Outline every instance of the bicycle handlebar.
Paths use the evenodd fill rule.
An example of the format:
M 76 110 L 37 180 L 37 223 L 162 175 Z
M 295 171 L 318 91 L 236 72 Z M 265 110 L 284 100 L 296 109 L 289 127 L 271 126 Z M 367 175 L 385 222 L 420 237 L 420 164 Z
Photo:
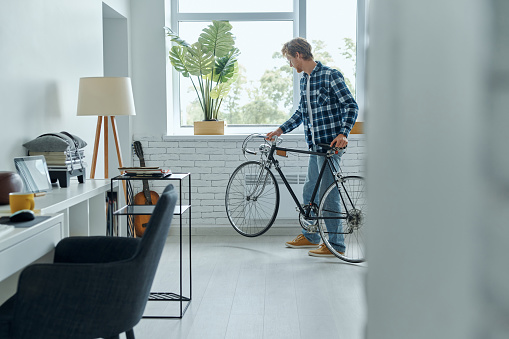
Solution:
M 270 141 L 266 139 L 266 135 L 257 133 L 253 133 L 247 137 L 246 138 L 243 143 L 242 148 L 244 155 L 247 153 L 249 154 L 256 155 L 258 154 L 258 152 L 247 148 L 247 145 L 250 140 L 254 138 L 262 138 L 267 144 L 270 143 L 275 144 L 273 143 L 279 144 L 283 141 L 282 138 L 278 137 L 274 137 L 272 141 L 271 139 Z M 260 148 L 263 146 L 260 146 L 259 150 L 263 150 Z
M 275 136 L 270 140 L 267 139 L 266 135 L 258 133 L 254 133 L 246 137 L 242 145 L 242 150 L 245 157 L 246 154 L 257 155 L 259 150 L 266 153 L 268 152 L 269 145 L 277 145 L 281 144 L 283 140 L 281 137 Z M 336 147 L 332 147 L 328 144 L 322 143 L 318 143 L 317 146 L 321 147 L 327 153 L 331 153 L 338 154 L 338 153 L 346 150 L 346 146 L 343 148 Z M 263 139 L 266 144 L 259 145 L 258 151 L 249 149 L 247 147 L 249 141 L 254 138 L 259 138 Z
M 343 147 L 344 148 L 336 147 L 331 147 L 330 144 L 322 143 L 318 143 L 317 146 L 319 146 L 325 149 L 325 150 L 334 149 L 342 150 L 347 148 L 347 146 Z
M 347 147 L 347 146 L 341 148 L 339 147 L 331 147 L 330 144 L 320 143 L 319 143 L 316 145 L 322 148 L 327 152 L 331 151 L 337 154 L 341 151 L 345 151 Z

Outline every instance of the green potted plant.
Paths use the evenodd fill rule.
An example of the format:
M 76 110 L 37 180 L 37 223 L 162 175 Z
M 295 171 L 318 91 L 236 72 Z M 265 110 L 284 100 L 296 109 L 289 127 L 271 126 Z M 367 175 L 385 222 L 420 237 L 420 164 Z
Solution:
M 172 65 L 182 76 L 190 78 L 197 95 L 201 107 L 204 114 L 204 121 L 195 123 L 195 134 L 224 134 L 225 122 L 218 122 L 217 118 L 222 101 L 230 91 L 232 83 L 238 78 L 238 58 L 240 51 L 235 46 L 234 36 L 231 32 L 232 26 L 228 21 L 213 21 L 210 25 L 203 29 L 197 42 L 190 44 L 185 41 L 169 28 L 165 27 L 167 34 L 176 45 L 172 46 L 168 56 Z M 210 128 L 215 125 L 219 130 L 215 132 Z

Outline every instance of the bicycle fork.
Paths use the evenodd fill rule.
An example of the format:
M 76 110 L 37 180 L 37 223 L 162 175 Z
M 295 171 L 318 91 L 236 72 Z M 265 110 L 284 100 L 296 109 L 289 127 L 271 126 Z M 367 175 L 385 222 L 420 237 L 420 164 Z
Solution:
M 247 193 L 246 200 L 248 201 L 252 200 L 253 201 L 257 201 L 258 197 L 262 194 L 267 184 L 267 180 L 269 180 L 269 174 L 267 169 L 266 171 L 264 164 L 262 164 L 261 169 L 257 176 L 255 180 L 255 184 L 252 190 L 248 195 Z

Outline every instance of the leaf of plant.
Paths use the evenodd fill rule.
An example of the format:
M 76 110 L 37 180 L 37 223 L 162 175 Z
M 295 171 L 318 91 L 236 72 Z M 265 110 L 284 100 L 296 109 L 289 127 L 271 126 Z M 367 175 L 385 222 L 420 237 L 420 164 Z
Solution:
M 232 84 L 239 78 L 239 69 L 238 62 L 237 60 L 234 64 L 234 68 L 233 75 L 228 80 L 229 83 Z
M 200 42 L 195 43 L 188 49 L 189 53 L 186 54 L 186 64 L 190 74 L 197 76 L 206 75 L 212 72 L 213 67 L 214 63 L 214 57 L 212 53 L 205 50 Z
M 227 55 L 234 45 L 234 39 L 232 33 L 229 31 L 232 29 L 232 25 L 227 21 L 216 21 L 214 20 L 211 25 L 203 29 L 203 31 L 200 35 L 198 41 L 202 43 L 206 50 L 212 52 L 213 55 L 217 57 L 223 57 Z
M 177 72 L 181 73 L 184 77 L 189 77 L 189 70 L 186 63 L 186 50 L 184 47 L 178 46 L 174 46 L 170 49 L 169 56 L 170 62 Z
M 231 88 L 231 83 L 229 82 L 225 82 L 227 83 L 221 83 L 216 86 L 212 89 L 210 93 L 210 97 L 213 99 L 223 99 L 229 92 Z
M 227 55 L 221 58 L 216 59 L 215 72 L 213 81 L 218 82 L 218 81 L 225 82 L 229 79 L 235 74 L 235 70 L 234 66 L 238 59 L 240 52 L 238 48 L 233 48 Z
M 190 47 L 191 45 L 181 38 L 172 30 L 168 27 L 163 27 L 165 28 L 167 32 L 167 36 L 171 37 L 171 41 L 176 43 L 181 46 L 186 47 Z

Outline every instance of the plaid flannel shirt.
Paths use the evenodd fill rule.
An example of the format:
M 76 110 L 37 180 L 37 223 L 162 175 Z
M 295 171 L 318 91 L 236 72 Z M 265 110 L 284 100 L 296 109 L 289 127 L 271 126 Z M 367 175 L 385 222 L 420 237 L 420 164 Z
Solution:
M 310 148 L 313 146 L 308 110 L 306 94 L 306 88 L 308 76 L 310 76 L 310 96 L 311 105 L 313 112 L 313 127 L 316 144 L 321 143 L 325 143 L 329 144 L 340 134 L 348 136 L 355 123 L 358 113 L 358 106 L 356 102 L 344 81 L 343 75 L 339 71 L 321 64 L 319 61 L 310 75 L 305 72 L 300 81 L 300 100 L 299 107 L 291 117 L 284 123 L 280 127 L 284 133 L 291 131 L 303 123 L 306 136 L 306 140 Z

